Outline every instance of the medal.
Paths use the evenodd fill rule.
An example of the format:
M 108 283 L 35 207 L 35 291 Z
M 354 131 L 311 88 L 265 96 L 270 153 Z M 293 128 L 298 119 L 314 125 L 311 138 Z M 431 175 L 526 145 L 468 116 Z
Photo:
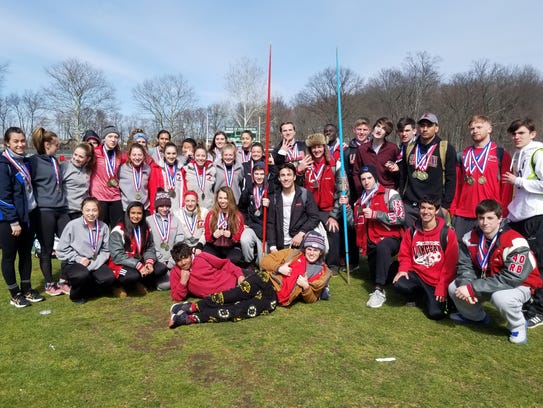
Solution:
M 166 251 L 170 250 L 169 249 L 169 245 L 165 242 L 161 243 L 160 247 Z
M 172 198 L 175 198 L 176 197 L 176 193 L 175 190 L 171 189 L 172 190 L 168 190 L 168 196 Z
M 106 168 L 106 173 L 109 178 L 107 184 L 109 187 L 113 187 L 117 186 L 117 181 L 115 177 L 116 169 L 116 154 L 114 149 L 112 152 L 111 159 L 105 146 L 106 145 L 102 145 L 102 148 L 104 156 Z
M 90 242 L 93 252 L 93 258 L 95 261 L 96 257 L 96 253 L 98 249 L 98 239 L 100 231 L 100 225 L 97 219 L 94 223 L 94 228 L 85 221 L 86 226 L 87 224 L 89 241 Z
M 139 225 L 138 225 L 133 228 L 134 235 L 134 239 L 136 242 L 136 251 L 134 251 L 138 254 L 141 254 L 142 247 L 141 244 L 141 231 Z
M 141 189 L 142 175 L 142 166 L 138 167 L 137 169 L 132 166 L 132 173 L 133 185 L 134 187 L 136 192 L 135 197 L 136 201 L 141 199 L 141 194 L 139 193 Z
M 110 187 L 116 187 L 118 185 L 118 181 L 116 179 L 112 178 L 110 178 L 107 182 L 107 186 Z
M 27 189 L 30 194 L 32 192 L 31 177 L 29 172 L 25 165 L 20 163 L 14 159 L 10 152 L 10 150 L 6 148 L 2 155 L 16 168 L 26 184 L 28 185 Z
M 481 185 L 486 183 L 486 177 L 484 176 L 480 176 L 478 180 L 479 184 L 481 184 Z
M 473 185 L 474 183 L 474 178 L 470 176 L 465 176 L 465 180 L 468 185 Z
M 412 173 L 412 176 L 420 181 L 424 181 L 428 179 L 428 174 L 426 171 L 416 170 Z
M 185 224 L 191 235 L 194 235 L 196 227 L 196 225 L 197 217 L 195 213 L 192 218 L 193 218 L 192 222 L 190 221 L 189 220 L 187 215 L 188 215 L 186 210 L 183 210 L 182 212 Z
M 175 182 L 177 171 L 177 164 L 171 165 L 167 164 L 165 167 L 166 183 L 169 191 L 175 189 L 176 182 Z
M 167 251 L 169 248 L 168 243 L 170 235 L 171 217 L 171 213 L 168 213 L 167 218 L 163 218 L 156 213 L 153 215 L 153 220 L 157 228 L 160 238 L 162 242 L 160 246 Z
M 369 207 L 371 198 L 374 196 L 378 189 L 378 188 L 377 184 L 371 191 L 364 191 L 361 196 L 359 200 L 359 204 L 360 208 L 367 207 L 365 208 Z
M 261 204 L 264 192 L 264 187 L 263 185 L 259 186 L 255 185 L 253 188 L 253 195 L 255 211 L 254 214 L 258 217 L 260 216 L 260 212 L 259 209 L 261 206 Z
M 219 216 L 217 222 L 217 228 L 226 230 L 228 226 L 228 214 L 224 214 L 221 210 L 221 212 L 219 212 Z
M 136 193 L 134 197 L 135 197 L 135 200 L 139 200 L 138 201 L 142 199 L 140 198 L 142 198 L 140 193 Z
M 224 171 L 225 176 L 225 180 L 227 187 L 231 187 L 233 183 L 233 174 L 234 176 L 233 166 L 231 166 L 229 170 L 227 168 L 224 162 L 222 166 Z
M 313 187 L 314 189 L 318 189 L 319 185 L 319 181 L 323 173 L 325 167 L 324 163 L 324 159 L 320 164 L 316 164 L 311 170 L 309 176 L 310 183 L 311 182 L 313 182 Z M 318 171 L 315 171 L 317 167 L 318 167 Z
M 485 235 L 481 232 L 477 252 L 477 260 L 481 268 L 482 272 L 482 278 L 486 277 L 486 272 L 488 265 L 489 258 L 491 251 L 493 247 L 496 243 L 498 237 L 498 233 L 493 237 L 487 249 L 486 246 L 486 239 Z
M 205 200 L 205 193 L 202 193 L 202 200 Z
M 483 175 L 487 164 L 491 148 L 491 142 L 490 140 L 479 154 L 475 154 L 475 148 L 472 146 L 469 148 L 463 160 L 463 164 L 465 171 L 469 176 L 471 183 L 467 180 L 468 184 L 473 184 L 475 180 L 472 176 L 477 168 L 481 175 L 478 180 L 479 184 L 486 184 L 486 177 Z
M 205 198 L 205 193 L 204 195 L 206 180 L 206 168 L 207 167 L 203 166 L 201 175 L 199 174 L 199 170 L 197 165 L 195 165 L 195 172 L 196 180 L 198 187 L 202 194 L 202 200 L 206 199 Z
M 415 151 L 415 169 L 416 169 L 413 173 L 413 177 L 421 181 L 424 181 L 428 179 L 428 174 L 426 171 L 429 165 L 429 162 L 433 152 L 437 148 L 438 144 L 433 144 L 423 156 L 420 150 L 420 144 L 417 144 Z
M 259 217 L 261 214 L 260 210 L 256 210 L 255 212 L 254 210 L 254 215 L 257 217 Z

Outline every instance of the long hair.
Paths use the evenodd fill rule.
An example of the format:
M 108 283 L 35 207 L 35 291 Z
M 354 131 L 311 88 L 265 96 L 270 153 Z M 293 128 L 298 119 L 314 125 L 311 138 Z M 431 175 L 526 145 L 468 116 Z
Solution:
M 130 157 L 132 150 L 136 149 L 140 149 L 144 156 L 144 161 L 143 159 L 142 165 L 145 164 L 147 156 L 147 154 L 146 150 L 143 146 L 138 143 L 135 143 L 135 142 L 131 145 L 130 146 L 128 151 L 127 164 L 129 164 L 132 168 L 133 166 L 133 164 Z
M 124 248 L 127 252 L 131 251 L 131 246 L 132 240 L 134 236 L 134 229 L 139 226 L 141 235 L 141 249 L 142 253 L 137 255 L 142 256 L 145 251 L 150 247 L 149 230 L 147 222 L 145 216 L 145 210 L 143 204 L 137 201 L 133 201 L 128 205 L 122 222 L 124 231 Z M 140 207 L 143 215 L 141 220 L 136 226 L 131 222 L 129 216 L 130 210 L 135 207 Z
M 208 151 L 211 155 L 213 158 L 213 162 L 216 158 L 216 154 L 215 149 L 217 147 L 216 144 L 216 139 L 218 135 L 223 135 L 225 138 L 225 142 L 228 143 L 228 139 L 226 135 L 223 131 L 216 131 L 214 135 L 210 146 Z
M 220 192 L 226 193 L 228 202 L 227 210 L 228 220 L 228 230 L 233 234 L 231 235 L 236 235 L 239 229 L 240 225 L 240 220 L 238 216 L 238 211 L 233 192 L 230 187 L 222 186 L 215 194 L 215 199 L 214 204 L 212 210 L 212 215 L 210 221 L 210 228 L 213 233 L 217 228 L 217 222 L 219 217 L 219 213 L 222 211 L 218 204 L 218 196 Z
M 84 166 L 86 173 L 91 173 L 94 167 L 95 161 L 94 149 L 92 145 L 90 143 L 86 142 L 79 142 L 74 149 L 80 148 L 84 150 L 85 152 L 86 157 L 90 159 L 88 160 L 87 164 Z
M 50 143 L 54 141 L 54 139 L 59 137 L 53 132 L 45 130 L 43 127 L 37 127 L 32 133 L 32 141 L 35 148 L 38 154 L 46 154 L 45 147 L 45 141 Z

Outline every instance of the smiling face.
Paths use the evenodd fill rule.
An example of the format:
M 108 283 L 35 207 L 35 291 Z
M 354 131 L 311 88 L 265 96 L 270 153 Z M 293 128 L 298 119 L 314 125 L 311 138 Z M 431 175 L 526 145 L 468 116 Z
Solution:
M 130 209 L 128 214 L 130 222 L 135 225 L 140 223 L 143 218 L 143 210 L 141 206 L 135 206 Z
M 23 133 L 19 133 L 11 132 L 9 136 L 9 140 L 5 142 L 5 146 L 9 148 L 13 153 L 20 155 L 24 155 L 27 145 L 26 138 Z
M 289 142 L 293 140 L 295 136 L 296 133 L 294 129 L 294 125 L 289 123 L 285 123 L 281 128 L 281 133 L 282 137 L 285 142 Z
M 51 156 L 55 155 L 58 150 L 59 146 L 59 142 L 58 137 L 54 137 L 49 141 L 45 141 L 44 144 L 45 152 L 46 154 Z
M 85 150 L 83 148 L 79 147 L 74 150 L 71 161 L 77 167 L 82 167 L 86 165 L 90 159 L 86 154 Z
M 308 247 L 305 248 L 305 256 L 307 260 L 309 263 L 313 263 L 317 262 L 321 255 L 321 250 L 319 249 L 308 246 Z
M 98 206 L 95 202 L 91 201 L 87 201 L 82 208 L 82 214 L 84 218 L 84 220 L 88 223 L 94 223 L 96 219 L 97 219 L 99 214 L 99 210 Z
M 194 149 L 193 145 L 189 142 L 183 142 L 181 149 L 182 155 L 184 155 L 186 157 L 190 157 L 194 155 Z
M 253 177 L 255 184 L 260 185 L 264 182 L 265 177 L 265 173 L 264 169 L 258 168 L 254 170 L 253 171 Z
M 145 154 L 141 148 L 136 148 L 136 146 L 133 146 L 130 151 L 129 158 L 130 163 L 135 167 L 140 167 L 144 161 L 145 157 Z
M 202 167 L 206 163 L 207 157 L 207 153 L 205 149 L 201 148 L 197 148 L 194 155 L 194 159 L 197 166 Z
M 247 132 L 243 132 L 241 135 L 241 145 L 244 150 L 248 150 L 250 147 L 252 143 L 252 138 L 251 134 Z
M 163 217 L 166 217 L 168 214 L 170 210 L 170 206 L 159 206 L 157 209 L 158 214 Z
M 331 125 L 326 125 L 323 131 L 323 132 L 328 142 L 329 143 L 330 143 L 334 142 L 337 138 L 337 131 L 335 127 Z
M 353 132 L 354 132 L 355 137 L 358 141 L 363 143 L 367 141 L 370 133 L 370 129 L 368 125 L 364 124 L 362 124 L 354 128 Z
M 217 134 L 214 139 L 215 141 L 215 145 L 218 149 L 222 149 L 226 143 L 226 139 L 225 135 L 221 134 Z
M 189 257 L 181 258 L 178 262 L 177 260 L 176 264 L 180 269 L 185 270 L 190 270 L 192 265 L 192 260 L 193 262 L 192 256 L 187 256 Z
M 167 164 L 171 165 L 175 164 L 175 163 L 177 159 L 177 150 L 175 146 L 169 146 L 165 148 L 164 153 L 164 158 Z
M 227 193 L 223 191 L 219 191 L 217 198 L 217 202 L 220 209 L 224 211 L 226 211 L 228 208 L 228 197 Z
M 501 223 L 503 219 L 502 217 L 498 217 L 493 211 L 491 212 L 487 212 L 483 214 L 477 216 L 477 223 L 479 227 L 487 239 L 488 238 L 493 238 L 495 234 L 499 231 Z
M 251 149 L 251 156 L 252 160 L 256 162 L 261 160 L 263 156 L 263 151 L 262 147 L 257 145 L 258 146 L 253 146 Z
M 287 191 L 293 188 L 295 179 L 295 175 L 293 171 L 288 168 L 284 168 L 279 171 L 279 178 L 282 188 Z
M 420 206 L 419 213 L 421 219 L 423 223 L 427 224 L 432 222 L 435 218 L 438 211 L 435 206 L 429 203 L 422 202 Z
M 326 147 L 323 145 L 316 145 L 311 147 L 311 153 L 314 158 L 318 160 L 324 157 Z
M 231 165 L 234 163 L 235 159 L 235 150 L 229 146 L 222 149 L 222 159 L 226 165 Z

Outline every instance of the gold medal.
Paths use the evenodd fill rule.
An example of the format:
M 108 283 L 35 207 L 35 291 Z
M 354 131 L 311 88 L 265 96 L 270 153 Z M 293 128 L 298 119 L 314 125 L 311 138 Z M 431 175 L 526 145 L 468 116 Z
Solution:
M 116 187 L 118 185 L 118 181 L 116 179 L 112 178 L 107 181 L 107 186 L 112 187 Z
M 169 245 L 165 242 L 161 243 L 160 247 L 166 251 L 170 250 L 169 249 Z
M 428 179 L 428 173 L 424 171 L 418 170 L 416 170 L 413 175 L 416 178 L 421 181 L 424 181 Z
M 175 190 L 172 189 L 168 191 L 168 193 L 169 197 L 174 198 L 176 197 L 176 193 Z
M 486 182 L 486 177 L 484 176 L 480 176 L 478 180 L 479 184 L 485 184 Z
M 135 200 L 141 200 L 142 196 L 141 198 L 141 194 L 137 193 L 135 195 Z
M 473 185 L 475 180 L 474 179 L 473 177 L 469 176 L 465 176 L 465 180 L 468 185 Z

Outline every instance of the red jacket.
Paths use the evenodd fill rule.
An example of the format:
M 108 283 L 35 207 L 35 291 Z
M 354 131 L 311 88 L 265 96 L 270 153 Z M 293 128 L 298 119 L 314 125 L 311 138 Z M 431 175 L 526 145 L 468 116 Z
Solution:
M 395 190 L 387 189 L 379 183 L 377 191 L 373 197 L 361 207 L 361 199 L 357 200 L 354 205 L 354 220 L 356 228 L 356 244 L 364 256 L 367 251 L 367 244 L 368 240 L 375 244 L 379 243 L 383 239 L 391 237 L 400 239 L 402 234 L 402 226 L 405 220 L 405 212 L 400 195 Z M 366 219 L 362 212 L 363 208 L 369 208 L 373 211 L 372 218 Z
M 446 296 L 448 286 L 456 276 L 456 265 L 458 258 L 458 243 L 455 232 L 452 228 L 448 228 L 446 251 L 441 247 L 440 236 L 440 230 L 445 227 L 445 222 L 441 217 L 436 217 L 437 225 L 435 228 L 429 231 L 424 231 L 418 222 L 413 235 L 408 231 L 405 233 L 400 246 L 398 257 L 400 272 L 407 272 L 411 271 L 415 273 L 426 283 L 431 286 L 435 287 L 435 296 Z
M 205 234 L 206 242 L 213 243 L 217 240 L 213 237 L 213 233 L 217 228 L 211 225 L 211 219 L 215 211 L 210 210 L 206 217 L 205 224 Z M 240 241 L 244 226 L 245 228 L 243 215 L 238 211 L 236 211 L 236 216 L 238 220 L 238 230 L 236 234 L 231 235 L 232 240 L 236 243 Z
M 106 168 L 106 160 L 102 145 L 95 147 L 94 151 L 95 155 L 95 162 L 90 181 L 90 196 L 96 197 L 100 201 L 116 201 L 121 200 L 120 190 L 118 184 L 115 186 L 108 186 L 107 183 L 110 178 L 107 173 Z M 118 182 L 118 172 L 121 165 L 126 162 L 127 156 L 126 152 L 117 151 L 115 159 L 116 166 L 115 167 L 115 178 Z
M 304 183 L 304 187 L 313 193 L 317 205 L 321 211 L 331 211 L 334 205 L 334 197 L 336 185 L 335 174 L 335 160 L 331 159 L 329 163 L 326 163 L 324 157 L 320 164 L 314 163 L 314 167 L 320 165 L 325 166 L 320 175 L 318 180 L 316 180 L 313 169 L 306 169 Z M 315 169 L 317 174 L 320 167 Z
M 189 292 L 194 296 L 203 298 L 214 293 L 231 289 L 236 286 L 238 277 L 243 276 L 242 270 L 227 259 L 222 259 L 208 253 L 203 252 L 194 256 L 189 279 L 186 285 L 182 285 L 180 281 L 181 277 L 181 269 L 176 265 L 171 269 L 170 274 L 171 298 L 175 301 L 180 301 L 184 300 Z

